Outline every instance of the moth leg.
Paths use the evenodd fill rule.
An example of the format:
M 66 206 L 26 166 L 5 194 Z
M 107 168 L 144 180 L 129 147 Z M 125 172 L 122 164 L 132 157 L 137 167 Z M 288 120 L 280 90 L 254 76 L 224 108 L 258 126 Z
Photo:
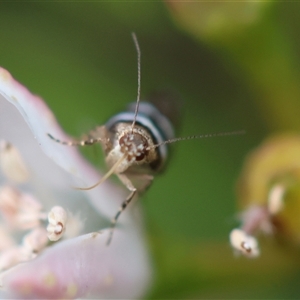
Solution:
M 149 174 L 129 173 L 131 174 L 127 175 L 138 191 L 139 194 L 141 194 L 147 190 L 151 185 L 154 178 L 154 176 Z
M 101 142 L 102 147 L 105 153 L 108 153 L 113 147 L 111 140 L 111 133 L 107 130 L 106 126 L 97 126 L 97 127 L 90 131 L 89 133 L 89 137 L 97 140 Z
M 57 139 L 50 134 L 48 132 L 47 134 L 51 139 L 60 144 L 70 146 L 82 146 L 93 145 L 96 143 L 104 141 L 101 139 L 103 138 L 95 138 L 88 136 L 88 137 L 81 140 L 65 141 L 63 141 L 59 139 Z
M 112 238 L 115 227 L 118 219 L 120 215 L 126 208 L 134 197 L 137 192 L 137 190 L 133 185 L 129 178 L 126 175 L 122 174 L 117 174 L 117 175 L 122 182 L 130 191 L 130 193 L 123 203 L 121 205 L 118 211 L 115 216 L 111 221 L 110 231 L 108 240 L 107 241 L 107 247 L 111 242 Z

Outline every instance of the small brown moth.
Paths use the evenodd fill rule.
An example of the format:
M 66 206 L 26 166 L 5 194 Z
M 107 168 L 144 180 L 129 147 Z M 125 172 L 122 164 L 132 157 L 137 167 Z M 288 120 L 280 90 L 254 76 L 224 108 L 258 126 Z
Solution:
M 55 138 L 50 134 L 47 135 L 55 141 L 61 144 L 69 146 L 80 146 L 93 145 L 97 143 L 101 144 L 104 151 L 106 163 L 109 170 L 100 180 L 93 185 L 88 187 L 81 187 L 76 189 L 83 190 L 89 190 L 94 188 L 102 183 L 114 173 L 130 192 L 128 196 L 122 204 L 111 222 L 111 229 L 107 244 L 110 244 L 115 226 L 120 215 L 126 208 L 136 194 L 140 194 L 146 190 L 151 184 L 155 175 L 159 173 L 163 168 L 168 158 L 168 144 L 183 140 L 201 138 L 230 135 L 244 134 L 244 131 L 239 131 L 191 136 L 175 138 L 173 123 L 169 120 L 174 119 L 167 111 L 166 107 L 173 109 L 173 105 L 169 103 L 172 99 L 168 93 L 159 93 L 154 96 L 152 102 L 144 102 L 140 101 L 141 80 L 141 51 L 135 33 L 132 33 L 133 40 L 137 51 L 138 59 L 138 89 L 136 102 L 129 104 L 127 111 L 122 112 L 114 116 L 107 121 L 105 125 L 98 127 L 89 133 L 87 139 L 75 141 L 62 141 Z

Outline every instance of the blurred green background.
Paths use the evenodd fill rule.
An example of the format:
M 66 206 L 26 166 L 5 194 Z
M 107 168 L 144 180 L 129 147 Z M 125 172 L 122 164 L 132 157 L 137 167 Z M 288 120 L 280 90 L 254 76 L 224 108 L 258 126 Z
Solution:
M 137 91 L 137 58 L 131 35 L 132 30 L 137 34 L 142 53 L 142 95 L 146 96 L 150 91 L 168 88 L 179 92 L 184 102 L 184 115 L 178 136 L 245 129 L 247 133 L 243 136 L 222 137 L 182 142 L 172 145 L 174 152 L 167 170 L 155 179 L 153 186 L 142 199 L 145 215 L 149 245 L 156 271 L 154 286 L 146 297 L 151 299 L 266 298 L 299 298 L 299 262 L 297 256 L 268 242 L 262 247 L 262 256 L 256 260 L 234 257 L 227 240 L 230 230 L 237 225 L 234 186 L 247 153 L 270 134 L 283 130 L 300 130 L 300 79 L 299 75 L 300 25 L 300 3 L 255 2 L 251 3 L 125 2 L 21 2 L 0 4 L 0 65 L 10 71 L 14 77 L 47 102 L 65 131 L 74 136 L 79 136 L 98 124 L 102 124 L 114 113 L 125 107 L 127 103 L 135 100 Z M 100 150 L 95 159 L 90 150 L 85 152 L 97 165 L 104 159 Z

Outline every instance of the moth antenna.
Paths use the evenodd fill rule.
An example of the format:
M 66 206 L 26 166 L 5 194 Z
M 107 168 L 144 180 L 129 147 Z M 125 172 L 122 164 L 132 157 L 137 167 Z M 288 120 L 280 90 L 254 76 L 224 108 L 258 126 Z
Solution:
M 100 185 L 101 184 L 112 175 L 117 168 L 123 161 L 127 156 L 126 154 L 122 156 L 111 168 L 98 182 L 93 185 L 89 187 L 74 187 L 74 189 L 81 190 L 90 190 Z
M 132 36 L 135 46 L 137 52 L 137 56 L 138 74 L 138 84 L 137 95 L 137 99 L 136 104 L 134 117 L 132 125 L 132 133 L 133 131 L 136 120 L 137 115 L 139 108 L 140 99 L 141 85 L 141 53 L 138 41 L 135 33 L 133 32 L 132 31 Z
M 193 135 L 191 136 L 174 138 L 166 141 L 164 141 L 158 144 L 151 146 L 148 147 L 147 150 L 154 149 L 162 145 L 176 142 L 186 140 L 196 139 L 205 138 L 209 138 L 222 136 L 239 135 L 245 134 L 247 132 L 244 130 L 238 130 L 240 131 L 224 132 L 217 133 L 198 135 Z

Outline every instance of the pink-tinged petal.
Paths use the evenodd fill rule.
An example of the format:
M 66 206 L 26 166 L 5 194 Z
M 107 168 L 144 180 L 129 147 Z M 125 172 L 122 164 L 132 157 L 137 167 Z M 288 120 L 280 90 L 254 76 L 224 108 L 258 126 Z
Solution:
M 80 155 L 76 148 L 64 146 L 56 143 L 48 137 L 47 132 L 62 140 L 68 139 L 61 130 L 52 114 L 44 102 L 38 97 L 33 95 L 24 87 L 14 80 L 6 70 L 0 68 L 0 137 L 19 151 L 20 155 L 17 162 L 18 168 L 21 160 L 28 169 L 28 179 L 17 187 L 22 195 L 25 188 L 27 195 L 34 195 L 35 199 L 41 203 L 43 214 L 55 206 L 59 205 L 67 212 L 66 233 L 74 232 L 84 224 L 83 232 L 89 232 L 99 230 L 101 222 L 100 214 L 110 218 L 114 216 L 120 204 L 124 199 L 124 192 L 107 181 L 102 185 L 88 192 L 75 190 L 72 186 L 81 186 L 93 184 L 101 177 Z M 128 208 L 122 215 L 119 224 L 123 223 L 123 229 L 116 229 L 110 247 L 106 246 L 108 231 L 71 238 L 61 241 L 39 253 L 35 259 L 15 266 L 1 274 L 1 282 L 0 295 L 7 293 L 2 298 L 44 298 L 48 299 L 88 297 L 93 298 L 139 298 L 144 294 L 149 285 L 151 274 L 151 269 L 141 231 L 142 225 L 138 208 L 135 204 L 135 215 L 128 213 Z M 14 179 L 0 170 L 0 185 Z M 14 154 L 8 157 L 14 162 L 16 155 Z M 15 258 L 19 261 L 23 261 L 18 254 Z
M 77 298 L 106 299 L 137 299 L 143 296 L 148 288 L 151 277 L 150 273 L 150 263 L 144 249 L 144 243 L 142 235 L 139 229 L 126 227 L 122 230 L 117 228 L 111 246 L 106 246 L 108 234 L 108 230 L 104 230 L 100 233 L 93 233 L 69 240 L 58 244 L 47 250 L 31 262 L 21 264 L 3 274 L 2 279 L 2 286 L 3 290 L 7 291 L 7 297 L 27 299 L 73 299 Z
M 73 147 L 69 147 L 56 143 L 47 136 L 47 132 L 60 139 L 65 140 L 68 138 L 59 127 L 54 116 L 45 103 L 37 96 L 33 95 L 23 86 L 14 79 L 9 72 L 0 67 L 0 109 L 1 113 L 0 124 L 0 134 L 1 138 L 9 142 L 19 150 L 24 160 L 25 165 L 29 167 L 29 171 L 31 176 L 31 184 L 35 189 L 35 194 L 43 197 L 43 201 L 49 209 L 59 201 L 59 204 L 63 206 L 65 202 L 73 207 L 78 205 L 83 206 L 82 214 L 85 215 L 84 209 L 87 197 L 102 215 L 110 218 L 115 214 L 120 204 L 124 198 L 124 192 L 111 184 L 107 181 L 100 186 L 90 191 L 83 192 L 72 189 L 72 186 L 88 186 L 98 181 L 101 175 L 90 166 L 80 155 L 77 149 Z M 130 218 L 126 212 L 120 217 L 120 223 Z M 93 209 L 87 207 L 88 213 L 94 214 Z M 0 182 L 2 176 L 0 171 Z M 54 197 L 56 201 L 52 202 Z

